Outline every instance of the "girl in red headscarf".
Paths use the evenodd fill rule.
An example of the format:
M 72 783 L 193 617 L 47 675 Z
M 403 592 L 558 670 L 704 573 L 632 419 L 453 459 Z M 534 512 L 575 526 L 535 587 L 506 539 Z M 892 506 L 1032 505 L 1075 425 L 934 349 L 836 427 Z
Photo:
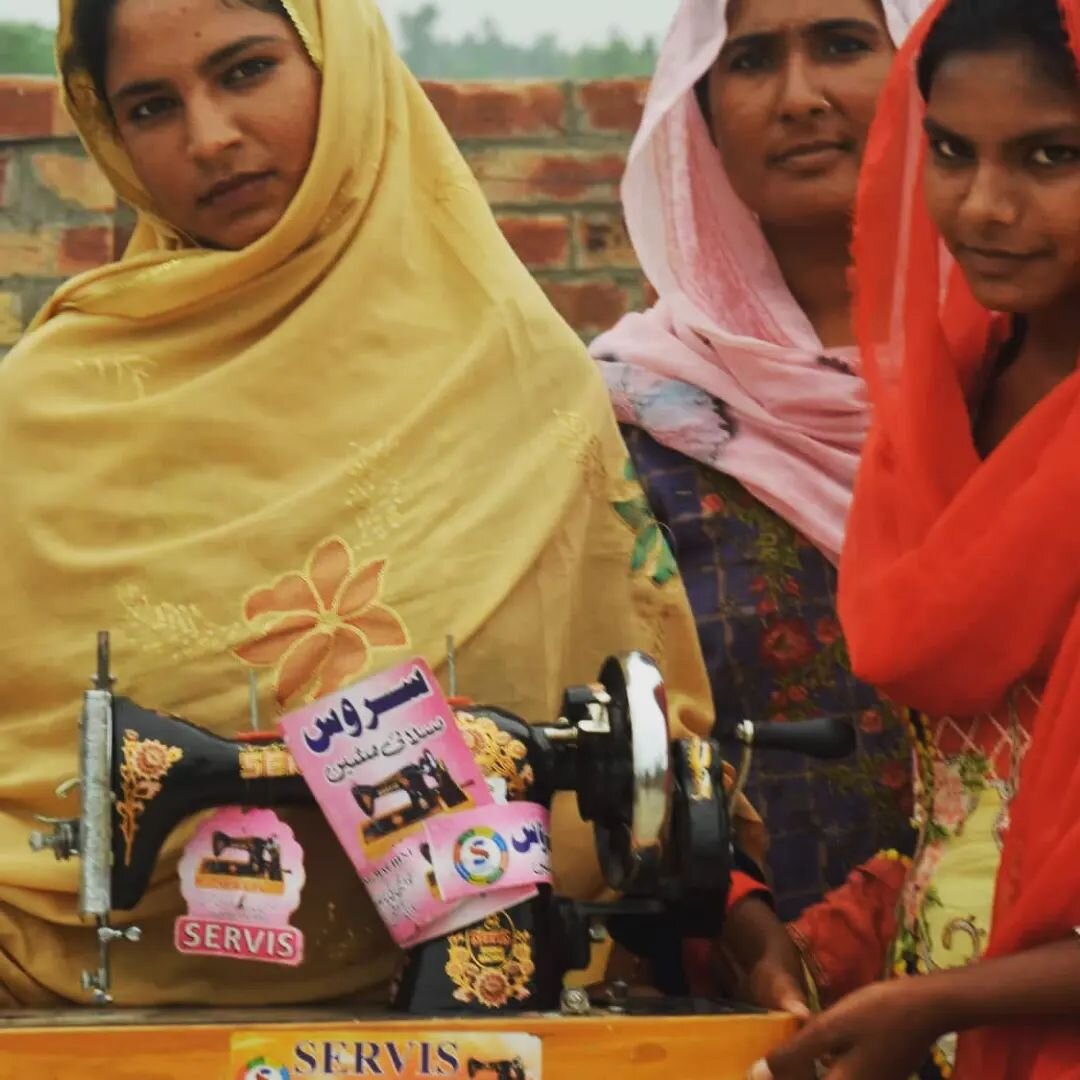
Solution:
M 1080 0 L 939 0 L 899 56 L 868 145 L 857 214 L 858 331 L 876 411 L 857 487 L 841 571 L 840 609 L 857 675 L 932 719 L 916 722 L 921 842 L 900 906 L 892 974 L 917 976 L 880 983 L 846 997 L 753 1071 L 752 1077 L 803 1078 L 821 1061 L 828 1080 L 890 1080 L 951 1075 L 969 1080 L 1068 1080 L 1080 1074 L 1080 646 Z

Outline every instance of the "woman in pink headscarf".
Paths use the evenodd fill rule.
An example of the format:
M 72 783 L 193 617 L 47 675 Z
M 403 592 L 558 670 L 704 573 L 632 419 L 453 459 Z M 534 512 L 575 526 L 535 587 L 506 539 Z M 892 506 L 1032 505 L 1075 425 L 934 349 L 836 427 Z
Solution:
M 851 765 L 827 768 L 777 759 L 756 775 L 750 791 L 773 834 L 770 863 L 780 915 L 791 919 L 860 866 L 834 903 L 814 911 L 813 941 L 836 940 L 837 957 L 808 955 L 826 1001 L 881 973 L 905 868 L 896 850 L 871 858 L 877 850 L 907 846 L 911 793 L 901 715 L 851 676 L 835 610 L 835 573 L 859 458 L 869 425 L 869 403 L 854 342 L 849 274 L 850 223 L 864 143 L 893 55 L 927 0 L 683 0 L 664 47 L 622 187 L 626 219 L 638 257 L 660 300 L 648 313 L 629 315 L 593 345 L 654 512 L 671 537 L 697 619 L 723 734 L 742 718 L 794 721 L 820 715 L 851 717 L 860 731 L 860 753 Z M 751 896 L 730 915 L 741 964 L 752 969 L 773 937 L 759 897 Z M 749 991 L 766 1004 L 778 1001 L 761 981 Z

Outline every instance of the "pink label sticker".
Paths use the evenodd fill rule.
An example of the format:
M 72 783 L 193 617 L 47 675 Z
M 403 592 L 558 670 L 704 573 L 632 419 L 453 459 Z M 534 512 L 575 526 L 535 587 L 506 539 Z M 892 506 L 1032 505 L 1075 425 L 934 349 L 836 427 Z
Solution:
M 449 902 L 475 897 L 495 889 L 534 887 L 552 882 L 549 813 L 544 807 L 528 803 L 510 803 L 506 805 L 480 809 L 452 818 L 435 819 L 427 826 L 428 838 L 437 884 L 444 899 Z
M 181 888 L 189 914 L 176 920 L 174 938 L 176 949 L 185 954 L 231 958 L 296 966 L 303 960 L 303 935 L 288 922 L 298 905 L 305 880 L 303 852 L 291 829 L 271 810 L 220 809 L 200 825 L 178 865 Z
M 426 662 L 416 659 L 361 682 L 289 715 L 281 723 L 284 738 L 315 798 L 372 897 L 374 903 L 396 942 L 405 948 L 462 927 L 532 896 L 536 887 L 507 889 L 509 882 L 460 894 L 469 901 L 459 906 L 444 896 L 433 860 L 430 831 L 435 822 L 451 822 L 484 808 L 489 816 L 496 809 L 494 796 L 455 723 L 453 712 Z

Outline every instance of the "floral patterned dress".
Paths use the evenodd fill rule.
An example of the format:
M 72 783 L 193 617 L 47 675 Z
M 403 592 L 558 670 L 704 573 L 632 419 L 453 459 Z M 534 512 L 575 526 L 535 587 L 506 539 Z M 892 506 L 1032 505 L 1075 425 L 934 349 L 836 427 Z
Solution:
M 1022 688 L 1013 695 L 1003 716 L 988 715 L 964 721 L 948 718 L 931 722 L 912 716 L 911 733 L 916 753 L 915 812 L 918 840 L 913 866 L 900 895 L 898 936 L 892 946 L 892 975 L 903 977 L 963 966 L 982 957 L 990 934 L 994 887 L 1009 819 L 1009 807 L 1018 789 L 1021 765 L 1031 742 L 1032 723 L 1039 704 L 1034 692 Z M 946 1036 L 919 1074 L 920 1080 L 941 1080 L 952 1075 L 956 1051 L 956 1037 Z
M 653 513 L 670 540 L 694 610 L 718 714 L 718 735 L 728 737 L 741 719 L 796 722 L 821 715 L 851 717 L 859 730 L 859 753 L 846 763 L 816 763 L 799 756 L 779 753 L 757 756 L 748 793 L 770 828 L 769 865 L 780 917 L 793 918 L 881 848 L 911 849 L 912 790 L 906 736 L 900 714 L 852 676 L 836 612 L 836 571 L 823 555 L 734 480 L 662 445 L 637 428 L 623 430 Z

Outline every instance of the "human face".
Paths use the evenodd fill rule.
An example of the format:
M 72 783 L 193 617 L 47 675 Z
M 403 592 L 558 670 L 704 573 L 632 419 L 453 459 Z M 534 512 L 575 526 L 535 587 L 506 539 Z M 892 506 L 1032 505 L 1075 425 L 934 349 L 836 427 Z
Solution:
M 280 15 L 234 0 L 121 0 L 113 14 L 106 77 L 108 99 L 122 143 L 157 212 L 184 235 L 206 246 L 237 251 L 262 237 L 282 218 L 305 177 L 312 156 L 318 128 L 320 77 L 290 23 Z
M 878 0 L 732 0 L 728 12 L 728 38 L 708 78 L 713 134 L 734 191 L 765 225 L 799 225 L 850 217 L 857 188 L 859 165 L 873 114 L 895 50 Z
M 988 53 L 958 53 L 946 58 L 936 73 L 929 95 L 925 125 L 929 145 L 924 180 L 928 210 L 980 303 L 992 310 L 1025 314 L 1047 309 L 1080 293 L 1080 90 L 1048 75 L 1035 52 L 1018 45 Z

